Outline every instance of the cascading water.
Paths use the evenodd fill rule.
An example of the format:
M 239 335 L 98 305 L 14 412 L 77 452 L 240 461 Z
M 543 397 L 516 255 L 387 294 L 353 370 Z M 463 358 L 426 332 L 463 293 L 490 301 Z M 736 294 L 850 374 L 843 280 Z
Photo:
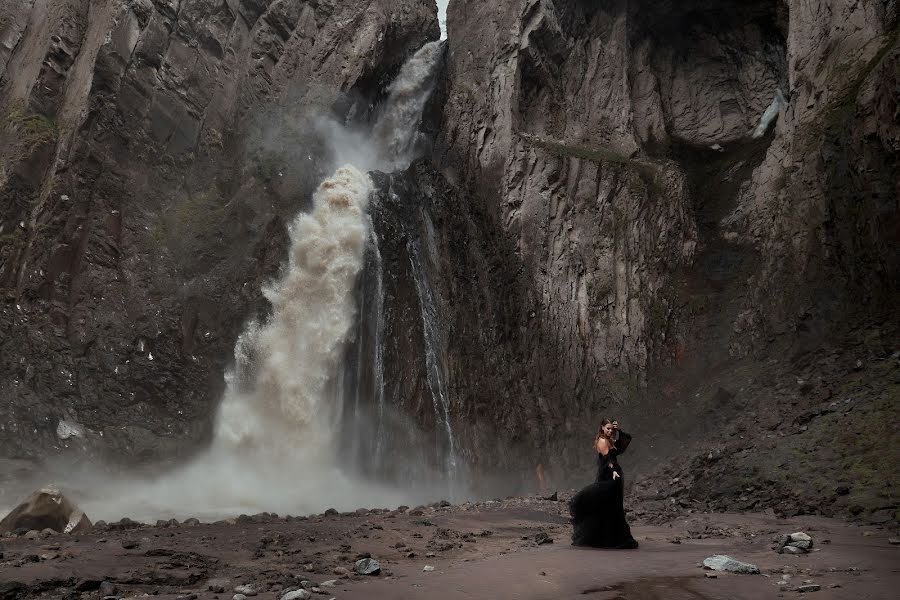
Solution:
M 78 485 L 69 486 L 93 518 L 118 518 L 123 515 L 148 520 L 162 515 L 212 517 L 265 510 L 296 514 L 329 508 L 348 509 L 363 505 L 395 505 L 429 498 L 349 476 L 340 463 L 338 445 L 344 397 L 340 372 L 356 318 L 357 303 L 354 292 L 366 258 L 367 239 L 374 240 L 368 253 L 376 258 L 371 394 L 382 419 L 384 412 L 383 357 L 383 290 L 380 254 L 366 209 L 372 187 L 371 179 L 359 169 L 374 167 L 391 170 L 407 166 L 415 156 L 422 111 L 431 91 L 434 73 L 442 52 L 440 41 L 425 45 L 401 69 L 369 140 L 333 124 L 324 124 L 321 131 L 331 139 L 335 155 L 353 162 L 338 168 L 315 192 L 311 212 L 297 216 L 290 227 L 290 255 L 281 277 L 263 290 L 273 309 L 266 323 L 251 322 L 235 344 L 235 366 L 226 376 L 227 390 L 220 405 L 211 446 L 191 463 L 155 481 L 110 481 L 95 474 L 69 473 L 93 489 L 78 494 Z M 375 447 L 383 447 L 383 423 Z M 359 398 L 353 410 L 359 415 Z
M 418 242 L 413 241 L 408 246 L 408 252 L 421 314 L 425 354 L 426 376 L 435 414 L 435 422 L 447 437 L 435 436 L 438 455 L 444 457 L 444 471 L 450 479 L 450 490 L 454 488 L 457 466 L 455 442 L 451 423 L 449 399 L 446 388 L 446 366 L 444 360 L 443 336 L 440 324 L 441 320 L 428 276 L 427 268 L 422 262 L 421 252 Z
M 263 327 L 253 326 L 239 342 L 238 364 L 246 358 L 248 342 L 252 358 L 250 365 L 241 365 L 242 376 L 250 370 L 252 386 L 230 384 L 220 407 L 214 443 L 277 452 L 292 451 L 299 445 L 306 454 L 320 455 L 330 450 L 336 408 L 326 401 L 327 387 L 340 363 L 343 346 L 353 325 L 355 308 L 352 294 L 357 276 L 362 267 L 368 228 L 365 212 L 372 185 L 367 176 L 350 165 L 340 168 L 321 184 L 314 196 L 312 213 L 299 215 L 290 228 L 291 246 L 288 266 L 282 279 L 263 291 L 274 309 L 269 320 Z
M 423 264 L 417 241 L 408 248 L 416 293 L 421 313 L 426 391 L 433 405 L 435 430 L 431 436 L 434 447 L 432 467 L 439 471 L 430 474 L 420 465 L 408 463 L 409 423 L 395 414 L 388 415 L 385 409 L 383 327 L 383 271 L 378 236 L 373 233 L 364 279 L 359 289 L 360 325 L 352 374 L 352 396 L 355 408 L 352 426 L 345 435 L 351 446 L 351 454 L 363 473 L 373 473 L 409 484 L 432 478 L 432 488 L 440 488 L 445 495 L 456 496 L 459 489 L 456 481 L 457 455 L 451 421 L 449 396 L 446 389 L 447 376 L 439 311 L 428 277 L 428 270 L 435 260 Z M 406 168 L 415 156 L 419 145 L 418 131 L 424 107 L 431 93 L 436 67 L 441 57 L 443 43 L 435 42 L 426 45 L 405 64 L 397 78 L 388 89 L 389 97 L 373 129 L 373 139 L 384 157 L 380 166 L 388 172 Z M 433 258 L 433 237 L 426 236 L 429 254 Z M 404 429 L 400 438 L 390 439 L 399 429 Z M 359 402 L 361 398 L 372 400 L 368 404 Z M 386 454 L 389 445 L 394 452 Z

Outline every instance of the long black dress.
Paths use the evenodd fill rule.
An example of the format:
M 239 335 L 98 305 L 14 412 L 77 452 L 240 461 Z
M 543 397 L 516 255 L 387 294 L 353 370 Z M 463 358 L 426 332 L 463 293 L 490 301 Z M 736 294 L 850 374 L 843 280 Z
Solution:
M 596 481 L 579 491 L 569 503 L 571 519 L 574 529 L 572 539 L 573 545 L 607 548 L 634 549 L 638 547 L 638 543 L 632 536 L 625 518 L 623 501 L 624 479 L 616 457 L 623 451 L 612 447 L 606 456 L 598 453 L 598 472 Z M 618 479 L 613 479 L 613 470 L 619 474 Z M 629 436 L 624 446 L 631 440 Z

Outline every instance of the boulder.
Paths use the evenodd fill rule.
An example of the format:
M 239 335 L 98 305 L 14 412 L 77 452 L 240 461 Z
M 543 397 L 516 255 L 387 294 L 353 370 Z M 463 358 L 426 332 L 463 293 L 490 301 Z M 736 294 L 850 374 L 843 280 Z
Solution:
M 712 570 L 742 574 L 760 574 L 759 568 L 755 565 L 737 560 L 727 555 L 715 555 L 705 559 L 703 562 L 704 567 Z
M 32 530 L 39 530 L 50 529 L 65 533 L 76 533 L 91 530 L 92 524 L 90 520 L 78 506 L 59 491 L 53 488 L 46 488 L 37 491 L 15 508 L 0 521 L 0 534 L 14 531 L 21 528 Z
M 779 554 L 783 553 L 792 554 L 803 554 L 809 552 L 813 544 L 812 537 L 804 532 L 796 532 L 791 534 L 781 536 L 776 543 L 775 549 Z
M 354 569 L 357 574 L 362 575 L 378 575 L 381 570 L 380 564 L 377 560 L 370 558 L 362 558 L 355 563 Z

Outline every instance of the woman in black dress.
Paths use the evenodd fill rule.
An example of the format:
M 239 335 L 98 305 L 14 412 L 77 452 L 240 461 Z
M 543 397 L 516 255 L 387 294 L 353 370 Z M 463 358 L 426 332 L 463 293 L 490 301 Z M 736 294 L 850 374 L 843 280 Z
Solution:
M 631 436 L 619 430 L 617 422 L 604 419 L 595 439 L 595 448 L 598 453 L 598 474 L 595 482 L 579 491 L 568 504 L 574 529 L 572 539 L 574 545 L 607 548 L 634 549 L 639 546 L 632 536 L 624 515 L 623 496 L 624 483 L 621 470 L 616 457 L 622 453 L 631 441 Z

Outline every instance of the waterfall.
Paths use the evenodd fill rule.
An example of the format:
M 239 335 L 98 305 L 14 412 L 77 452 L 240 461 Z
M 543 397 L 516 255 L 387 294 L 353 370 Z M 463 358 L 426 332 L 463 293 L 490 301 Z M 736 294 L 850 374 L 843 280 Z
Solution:
M 403 65 L 397 77 L 388 88 L 388 98 L 374 127 L 372 136 L 379 149 L 382 160 L 381 169 L 387 172 L 405 169 L 416 156 L 420 125 L 424 108 L 433 90 L 435 73 L 443 51 L 444 43 L 437 41 L 426 44 Z
M 325 399 L 327 387 L 340 363 L 343 346 L 352 327 L 355 314 L 352 292 L 362 265 L 368 227 L 365 210 L 371 190 L 370 179 L 351 165 L 340 168 L 320 185 L 313 198 L 313 211 L 297 216 L 290 228 L 291 245 L 288 265 L 281 279 L 263 290 L 274 310 L 264 326 L 253 325 L 239 340 L 237 348 L 246 357 L 248 343 L 252 345 L 252 383 L 246 391 L 238 388 L 250 382 L 232 382 L 221 404 L 215 431 L 216 443 L 255 448 L 272 446 L 273 439 L 278 439 L 273 450 L 280 451 L 301 445 L 305 452 L 319 453 L 327 450 L 335 414 Z
M 349 509 L 364 505 L 388 506 L 427 500 L 430 496 L 393 488 L 350 475 L 340 462 L 341 420 L 346 419 L 344 378 L 340 374 L 357 318 L 359 280 L 368 252 L 375 264 L 373 344 L 371 388 L 379 423 L 375 439 L 376 461 L 385 447 L 383 360 L 383 273 L 379 244 L 366 211 L 372 187 L 370 177 L 362 171 L 375 166 L 388 170 L 406 168 L 419 150 L 418 130 L 443 47 L 439 42 L 425 45 L 402 67 L 368 139 L 331 122 L 322 122 L 319 130 L 330 142 L 339 166 L 315 191 L 311 211 L 295 217 L 289 228 L 291 250 L 281 276 L 262 290 L 273 310 L 265 322 L 251 321 L 235 343 L 233 368 L 225 375 L 226 389 L 215 420 L 211 447 L 186 465 L 153 481 L 113 480 L 93 472 L 70 475 L 91 484 L 79 501 L 92 516 L 103 518 L 129 517 L 151 520 L 159 516 L 194 516 L 210 518 L 264 510 L 295 514 L 332 508 Z M 361 399 L 357 396 L 353 411 L 358 419 Z
M 436 429 L 443 430 L 444 439 L 437 435 L 435 439 L 439 456 L 443 455 L 445 463 L 444 470 L 451 480 L 451 488 L 455 477 L 457 464 L 455 443 L 451 424 L 449 398 L 446 388 L 447 377 L 444 356 L 444 344 L 441 326 L 441 320 L 428 276 L 427 266 L 422 263 L 421 251 L 417 241 L 408 243 L 408 253 L 416 291 L 419 302 L 423 332 L 427 383 L 431 395 L 435 417 Z

